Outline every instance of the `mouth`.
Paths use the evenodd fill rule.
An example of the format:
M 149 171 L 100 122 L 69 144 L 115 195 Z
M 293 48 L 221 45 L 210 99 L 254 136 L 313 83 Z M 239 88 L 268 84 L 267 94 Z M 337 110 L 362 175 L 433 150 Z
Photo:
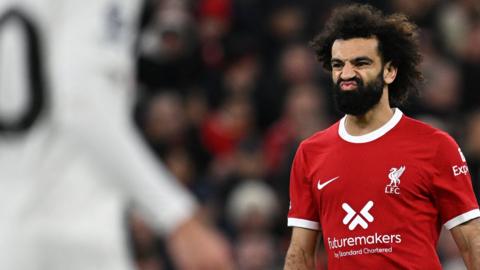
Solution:
M 354 90 L 357 89 L 358 85 L 357 82 L 353 81 L 344 81 L 340 83 L 340 86 L 341 90 L 348 91 Z

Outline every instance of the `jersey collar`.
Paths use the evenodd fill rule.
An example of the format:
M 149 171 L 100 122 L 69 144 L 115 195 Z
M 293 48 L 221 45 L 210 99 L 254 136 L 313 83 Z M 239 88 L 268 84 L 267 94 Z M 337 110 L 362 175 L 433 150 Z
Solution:
M 395 108 L 394 114 L 389 121 L 388 121 L 381 127 L 367 134 L 362 135 L 358 136 L 353 136 L 349 134 L 346 130 L 345 126 L 345 122 L 346 116 L 345 116 L 340 120 L 338 133 L 341 138 L 348 142 L 355 143 L 365 143 L 373 141 L 379 138 L 395 127 L 401 119 L 403 114 L 398 108 Z

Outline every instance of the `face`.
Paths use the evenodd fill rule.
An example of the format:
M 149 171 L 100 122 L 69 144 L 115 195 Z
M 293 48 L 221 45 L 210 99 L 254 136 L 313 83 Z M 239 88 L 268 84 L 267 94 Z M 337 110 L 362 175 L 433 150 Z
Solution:
M 364 39 L 366 38 L 354 38 L 346 40 L 336 40 L 332 47 L 332 58 L 331 62 L 332 68 L 332 75 L 334 86 L 334 98 L 337 108 L 344 113 L 358 116 L 364 114 L 378 104 L 382 96 L 385 84 L 384 77 L 384 68 L 378 50 L 378 41 L 374 38 Z

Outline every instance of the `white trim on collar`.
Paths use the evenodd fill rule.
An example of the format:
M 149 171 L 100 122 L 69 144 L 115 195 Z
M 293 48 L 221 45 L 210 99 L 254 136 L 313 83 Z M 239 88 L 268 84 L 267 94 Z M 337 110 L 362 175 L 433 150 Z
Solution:
M 357 136 L 350 135 L 346 130 L 345 126 L 345 122 L 346 116 L 345 116 L 340 120 L 338 132 L 340 137 L 346 141 L 353 143 L 365 143 L 373 141 L 379 138 L 395 127 L 401 119 L 403 114 L 398 108 L 395 108 L 394 114 L 389 121 L 388 121 L 381 127 L 369 133 L 363 135 Z

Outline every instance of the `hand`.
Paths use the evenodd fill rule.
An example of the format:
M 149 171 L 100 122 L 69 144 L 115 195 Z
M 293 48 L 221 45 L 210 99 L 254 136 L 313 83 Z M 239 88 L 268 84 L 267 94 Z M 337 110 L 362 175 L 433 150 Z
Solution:
M 228 270 L 233 269 L 233 262 L 229 245 L 225 238 L 206 225 L 202 223 L 196 218 L 193 218 L 183 224 L 171 235 L 167 241 L 168 250 L 176 267 L 182 270 L 209 270 L 213 269 L 220 270 Z

